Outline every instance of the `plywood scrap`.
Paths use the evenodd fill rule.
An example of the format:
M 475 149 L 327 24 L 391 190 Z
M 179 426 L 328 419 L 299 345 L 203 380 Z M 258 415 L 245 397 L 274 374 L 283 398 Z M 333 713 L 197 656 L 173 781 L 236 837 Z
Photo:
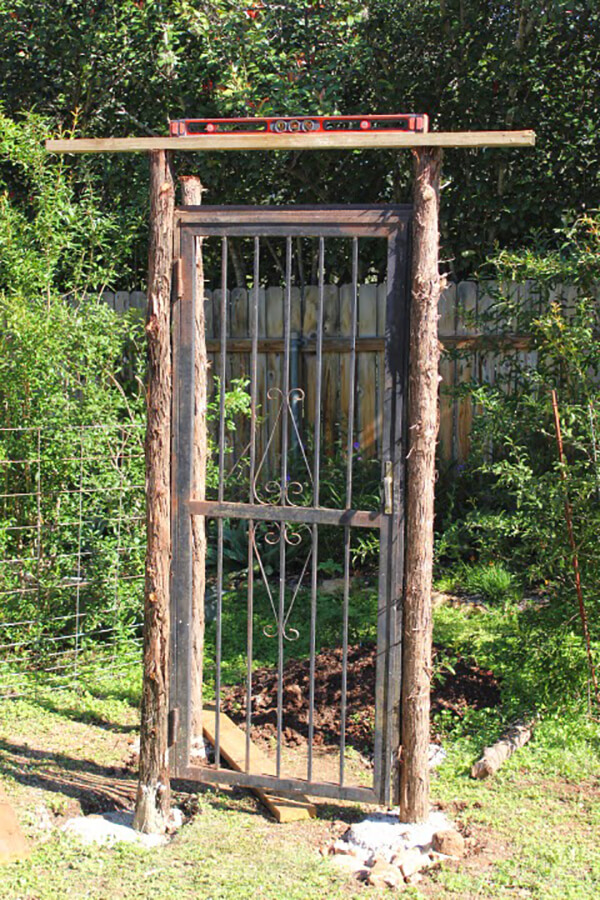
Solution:
M 316 814 L 316 808 L 304 795 L 298 794 L 292 798 L 275 796 L 259 788 L 252 788 L 255 794 L 278 822 L 282 823 L 314 818 Z M 226 714 L 220 712 L 220 752 L 229 765 L 236 771 L 246 771 L 246 734 Z M 250 743 L 249 769 L 252 774 L 276 776 L 275 763 L 255 745 Z M 203 712 L 203 730 L 205 738 L 214 746 L 215 742 L 215 709 L 213 704 L 207 704 Z
M 482 757 L 471 767 L 471 778 L 482 779 L 493 776 L 507 759 L 528 742 L 532 737 L 535 721 L 532 719 L 525 722 L 515 723 L 500 740 L 493 745 L 484 749 Z

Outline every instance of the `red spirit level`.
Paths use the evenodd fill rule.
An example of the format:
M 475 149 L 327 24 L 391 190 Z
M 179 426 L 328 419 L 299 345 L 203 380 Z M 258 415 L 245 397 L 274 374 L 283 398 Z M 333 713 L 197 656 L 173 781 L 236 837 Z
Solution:
M 398 115 L 336 116 L 258 117 L 211 119 L 179 119 L 170 121 L 170 136 L 178 137 L 220 133 L 254 134 L 258 133 L 283 134 L 295 133 L 304 134 L 320 132 L 341 131 L 355 132 L 382 131 L 428 132 L 428 115 L 400 114 Z

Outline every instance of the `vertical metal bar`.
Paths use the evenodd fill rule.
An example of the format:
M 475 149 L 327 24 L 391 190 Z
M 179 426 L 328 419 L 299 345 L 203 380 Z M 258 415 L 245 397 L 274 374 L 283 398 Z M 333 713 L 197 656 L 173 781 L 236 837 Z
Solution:
M 324 301 L 324 237 L 319 237 L 319 273 L 318 277 L 319 295 L 317 322 L 316 370 L 314 426 L 313 498 L 313 506 L 319 507 L 321 405 L 322 359 L 323 335 Z M 310 633 L 310 674 L 309 697 L 309 737 L 307 771 L 307 779 L 312 781 L 314 737 L 315 670 L 318 572 L 318 525 L 312 525 L 311 612 Z
M 74 673 L 76 681 L 78 677 L 78 668 L 80 625 L 80 593 L 81 571 L 81 546 L 82 542 L 83 496 L 83 443 L 84 433 L 83 426 L 80 426 L 80 454 L 79 477 L 79 504 L 78 527 L 77 566 L 76 602 L 75 623 L 75 650 Z
M 346 509 L 352 509 L 354 435 L 356 370 L 356 348 L 358 317 L 358 238 L 354 236 L 352 248 L 352 323 L 349 374 L 349 398 L 347 428 L 346 493 Z M 344 530 L 344 584 L 343 607 L 342 670 L 340 729 L 340 749 L 339 778 L 341 786 L 344 782 L 346 725 L 347 714 L 348 637 L 351 531 L 347 525 Z
M 291 336 L 291 362 L 290 389 L 293 393 L 291 398 L 290 409 L 292 418 L 294 425 L 291 430 L 291 445 L 292 453 L 295 454 L 298 449 L 298 434 L 301 428 L 300 415 L 300 398 L 296 389 L 299 387 L 300 343 L 301 345 L 300 335 L 295 331 Z
M 227 339 L 227 275 L 228 253 L 228 239 L 225 235 L 222 240 L 220 321 L 221 334 L 220 349 L 220 370 L 219 431 L 218 494 L 218 500 L 222 502 L 224 498 L 225 454 L 225 406 Z M 223 585 L 223 519 L 219 518 L 217 524 L 217 612 L 216 645 L 215 702 L 215 765 L 220 768 L 220 707 L 222 644 L 222 607 Z
M 258 316 L 260 269 L 260 238 L 254 237 L 254 268 L 250 323 L 252 343 L 250 380 L 251 400 L 250 435 L 249 496 L 249 503 L 255 502 L 256 453 L 256 435 L 258 350 Z M 247 673 L 245 771 L 250 772 L 250 754 L 252 707 L 253 624 L 255 528 L 253 519 L 248 522 L 248 569 L 247 602 Z
M 291 309 L 292 249 L 292 237 L 288 236 L 286 242 L 286 261 L 284 307 L 284 348 L 281 425 L 282 429 L 281 450 L 281 466 L 280 501 L 282 506 L 287 505 L 288 460 L 288 446 L 290 375 Z M 283 675 L 284 653 L 284 632 L 286 577 L 286 551 L 287 525 L 283 521 L 280 527 L 279 552 L 278 663 L 276 773 L 280 777 L 283 715 Z

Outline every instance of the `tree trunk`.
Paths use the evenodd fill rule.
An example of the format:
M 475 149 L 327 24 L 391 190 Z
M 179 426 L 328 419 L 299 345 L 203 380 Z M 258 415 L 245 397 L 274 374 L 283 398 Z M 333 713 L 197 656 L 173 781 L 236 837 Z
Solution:
M 400 781 L 400 816 L 402 821 L 415 822 L 424 821 L 429 814 L 429 771 L 428 767 L 432 628 L 431 598 L 436 437 L 438 429 L 438 411 L 437 407 L 439 350 L 437 327 L 439 298 L 441 286 L 438 265 L 438 226 L 439 188 L 442 154 L 441 149 L 423 148 L 416 151 L 413 227 L 412 293 L 411 306 L 409 391 L 408 413 L 409 421 L 409 449 L 407 461 L 406 544 L 405 593 L 403 620 L 402 741 Z
M 150 220 L 147 334 L 148 362 L 146 454 L 146 514 L 147 542 L 145 574 L 144 645 L 144 674 L 142 696 L 139 777 L 134 824 L 137 830 L 147 833 L 164 832 L 170 808 L 170 792 L 168 759 L 169 643 L 169 592 L 171 545 L 170 497 L 171 411 L 171 368 L 170 313 L 173 252 L 174 194 L 171 155 L 163 151 L 152 151 L 150 155 Z
M 208 366 L 205 333 L 203 254 L 202 248 L 203 238 L 196 238 L 195 307 L 195 382 L 192 475 L 192 496 L 204 501 L 206 492 L 207 439 L 207 372 Z M 205 578 L 206 538 L 204 517 L 192 516 L 192 660 L 191 683 L 191 725 L 192 743 L 203 741 L 202 724 L 202 701 L 205 616 Z M 182 206 L 200 206 L 204 189 L 198 176 L 181 176 Z

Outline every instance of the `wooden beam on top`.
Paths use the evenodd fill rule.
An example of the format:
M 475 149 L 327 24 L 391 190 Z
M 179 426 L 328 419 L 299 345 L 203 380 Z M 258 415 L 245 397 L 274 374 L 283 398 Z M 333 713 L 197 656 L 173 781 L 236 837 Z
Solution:
M 288 134 L 257 133 L 251 134 L 208 134 L 184 137 L 147 137 L 75 139 L 70 140 L 54 139 L 46 141 L 46 149 L 55 153 L 120 152 L 134 152 L 164 150 L 181 151 L 282 150 L 398 149 L 418 147 L 472 148 L 493 147 L 526 147 L 535 145 L 535 132 L 531 130 L 518 131 L 430 132 L 426 133 L 400 132 L 351 132 L 333 131 L 324 133 Z

